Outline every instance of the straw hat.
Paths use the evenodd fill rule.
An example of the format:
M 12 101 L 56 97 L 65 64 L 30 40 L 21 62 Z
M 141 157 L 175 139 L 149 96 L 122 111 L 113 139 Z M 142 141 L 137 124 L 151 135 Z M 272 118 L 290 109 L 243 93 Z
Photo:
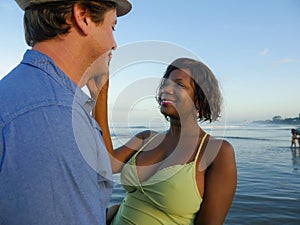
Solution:
M 117 17 L 122 16 L 126 14 L 130 11 L 132 7 L 131 3 L 127 0 L 97 0 L 100 1 L 108 1 L 113 2 L 117 4 Z M 37 4 L 49 2 L 61 1 L 63 0 L 15 0 L 21 9 L 24 10 L 28 7 L 33 4 Z

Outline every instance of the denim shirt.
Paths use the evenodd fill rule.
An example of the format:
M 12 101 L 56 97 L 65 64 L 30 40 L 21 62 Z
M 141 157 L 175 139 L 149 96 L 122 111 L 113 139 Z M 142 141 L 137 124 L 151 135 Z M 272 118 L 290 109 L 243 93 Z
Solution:
M 0 224 L 18 225 L 23 224 L 38 224 L 42 225 L 65 224 L 75 225 L 106 224 L 106 210 L 112 190 L 112 173 L 109 158 L 101 134 L 100 127 L 90 114 L 96 102 L 87 95 L 61 71 L 49 57 L 37 51 L 27 50 L 21 63 L 5 77 L 0 82 Z

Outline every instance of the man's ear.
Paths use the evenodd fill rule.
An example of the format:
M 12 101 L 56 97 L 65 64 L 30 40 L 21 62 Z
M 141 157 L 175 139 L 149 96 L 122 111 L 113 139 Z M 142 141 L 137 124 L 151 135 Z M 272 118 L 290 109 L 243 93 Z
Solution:
M 75 4 L 73 8 L 73 14 L 74 22 L 77 28 L 82 34 L 86 35 L 88 34 L 89 26 L 91 21 L 89 17 L 88 16 L 87 10 L 82 8 L 79 4 Z

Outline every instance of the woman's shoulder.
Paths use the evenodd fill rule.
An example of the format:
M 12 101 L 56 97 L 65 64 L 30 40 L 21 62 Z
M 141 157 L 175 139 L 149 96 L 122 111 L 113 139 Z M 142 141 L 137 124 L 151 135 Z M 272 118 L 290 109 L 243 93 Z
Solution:
M 234 148 L 230 142 L 224 139 L 214 138 L 215 137 L 211 138 L 210 138 L 209 142 L 211 142 L 210 145 L 214 147 L 211 148 L 214 149 L 215 153 L 215 156 L 213 160 L 211 165 L 214 167 L 220 168 L 221 170 L 231 165 L 234 165 L 235 163 L 235 155 Z
M 153 142 L 158 143 L 156 142 L 161 142 L 164 136 L 164 132 L 160 132 L 152 130 L 145 130 L 135 135 L 133 139 L 136 139 L 140 141 L 140 144 L 138 149 L 142 148 L 142 147 L 147 145 Z M 163 135 L 160 137 L 158 136 Z
M 158 132 L 151 130 L 145 130 L 138 133 L 137 133 L 132 137 L 129 140 L 125 145 L 126 146 L 132 149 L 133 149 L 137 150 L 147 142 L 154 136 L 158 133 Z
M 142 140 L 146 140 L 146 141 L 158 134 L 159 132 L 152 130 L 146 130 L 142 131 L 136 134 L 135 137 Z
M 208 147 L 212 147 L 216 148 L 220 151 L 227 151 L 231 152 L 234 151 L 234 148 L 230 142 L 224 139 L 214 137 L 214 136 L 209 135 L 208 146 Z
M 204 155 L 207 160 L 207 165 L 211 165 L 222 164 L 226 162 L 230 162 L 235 161 L 235 155 L 234 148 L 230 142 L 224 139 L 218 138 L 212 137 L 214 136 L 209 136 L 206 146 Z

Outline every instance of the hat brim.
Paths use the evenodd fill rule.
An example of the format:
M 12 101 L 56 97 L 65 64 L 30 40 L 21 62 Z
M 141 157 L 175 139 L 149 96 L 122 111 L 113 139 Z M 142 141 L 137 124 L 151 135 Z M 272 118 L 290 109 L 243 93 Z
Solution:
M 108 1 L 116 3 L 117 7 L 117 16 L 119 17 L 127 14 L 132 8 L 132 4 L 127 0 L 98 0 L 101 1 Z M 15 0 L 21 9 L 24 10 L 31 5 L 29 4 L 31 3 L 37 4 L 39 3 L 50 2 L 50 0 L 20 0 Z M 60 0 L 51 0 L 52 1 L 62 1 Z
M 132 7 L 132 5 L 129 1 L 125 0 L 106 0 L 109 1 L 116 3 L 117 7 L 117 16 L 119 17 L 125 15 L 131 11 Z

